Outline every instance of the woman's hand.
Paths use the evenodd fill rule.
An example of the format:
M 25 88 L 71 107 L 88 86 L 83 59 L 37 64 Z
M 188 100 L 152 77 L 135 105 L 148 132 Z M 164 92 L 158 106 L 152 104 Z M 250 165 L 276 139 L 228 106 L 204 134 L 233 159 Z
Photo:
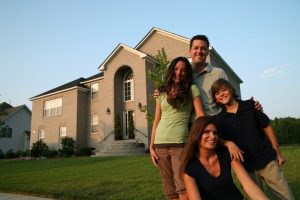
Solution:
M 152 148 L 154 147 L 150 148 L 150 155 L 154 166 L 157 167 L 158 167 L 158 156 L 157 156 L 154 148 Z

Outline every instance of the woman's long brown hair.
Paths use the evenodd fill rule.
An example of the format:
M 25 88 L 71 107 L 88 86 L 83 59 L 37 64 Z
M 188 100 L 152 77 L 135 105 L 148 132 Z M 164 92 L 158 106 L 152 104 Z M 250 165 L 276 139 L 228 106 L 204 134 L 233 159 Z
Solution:
M 187 58 L 183 57 L 176 57 L 178 58 L 173 59 L 168 68 L 167 71 L 165 78 L 164 85 L 158 89 L 161 92 L 166 92 L 167 94 L 168 95 L 172 89 L 174 83 L 173 78 L 176 64 L 180 61 L 184 62 L 185 64 L 186 70 L 184 78 L 182 82 L 178 84 L 178 87 L 176 96 L 172 98 L 168 97 L 167 100 L 170 105 L 177 110 L 180 109 L 181 105 L 190 99 L 191 99 L 191 95 L 190 90 L 192 83 L 192 67 L 190 63 Z
M 181 177 L 183 177 L 184 173 L 185 173 L 185 169 L 193 157 L 198 154 L 199 148 L 199 142 L 206 128 L 209 124 L 212 124 L 216 126 L 217 128 L 217 126 L 214 119 L 211 117 L 207 116 L 204 116 L 197 118 L 194 122 L 191 128 L 187 144 L 186 144 L 183 155 L 183 161 L 181 165 L 180 170 Z

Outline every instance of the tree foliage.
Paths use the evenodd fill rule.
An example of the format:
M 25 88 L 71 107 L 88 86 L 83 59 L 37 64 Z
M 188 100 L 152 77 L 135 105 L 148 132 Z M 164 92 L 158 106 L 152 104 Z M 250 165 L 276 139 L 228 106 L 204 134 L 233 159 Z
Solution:
M 300 144 L 300 118 L 295 118 L 288 117 L 284 118 L 276 118 L 273 120 L 272 121 L 272 125 L 277 137 L 279 144 Z
M 164 80 L 169 63 L 170 63 L 168 59 L 167 54 L 164 48 L 160 49 L 162 50 L 158 50 L 157 54 L 155 57 L 155 58 L 158 63 L 152 68 L 148 71 L 148 77 L 153 81 L 155 88 L 158 88 L 164 84 Z M 149 105 L 145 105 L 140 107 L 140 111 L 145 113 L 146 117 L 147 120 L 152 123 L 154 119 L 154 115 L 149 112 Z M 153 102 L 155 102 L 153 98 L 153 94 L 150 94 L 150 99 L 153 99 Z
M 155 55 L 156 60 L 158 63 L 152 68 L 148 71 L 148 75 L 149 77 L 154 83 L 155 88 L 157 88 L 163 85 L 165 76 L 169 63 L 168 58 L 166 52 L 164 48 L 160 49 L 162 50 L 158 50 L 156 57 Z

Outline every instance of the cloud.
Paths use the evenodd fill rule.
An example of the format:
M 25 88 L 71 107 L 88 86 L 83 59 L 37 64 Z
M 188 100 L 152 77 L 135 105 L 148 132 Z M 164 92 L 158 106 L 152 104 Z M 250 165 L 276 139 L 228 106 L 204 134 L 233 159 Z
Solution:
M 270 68 L 265 70 L 264 70 L 261 75 L 260 77 L 263 78 L 270 78 L 272 77 L 281 75 L 283 72 L 281 69 L 277 68 Z

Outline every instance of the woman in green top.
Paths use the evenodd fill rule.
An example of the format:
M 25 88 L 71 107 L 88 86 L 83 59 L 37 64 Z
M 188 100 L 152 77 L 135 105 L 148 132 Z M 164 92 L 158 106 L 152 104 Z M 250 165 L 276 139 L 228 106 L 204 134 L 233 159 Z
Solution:
M 180 177 L 179 169 L 181 164 L 184 145 L 187 141 L 188 135 L 188 125 L 191 112 L 194 106 L 196 117 L 204 116 L 199 90 L 194 84 L 193 86 L 191 77 L 192 73 L 192 68 L 190 62 L 184 57 L 177 57 L 171 62 L 166 74 L 164 86 L 159 89 L 161 93 L 159 97 L 156 100 L 155 118 L 153 123 L 150 147 L 150 152 L 152 161 L 155 167 L 159 167 L 165 194 L 168 199 L 188 199 L 186 193 L 184 184 Z

